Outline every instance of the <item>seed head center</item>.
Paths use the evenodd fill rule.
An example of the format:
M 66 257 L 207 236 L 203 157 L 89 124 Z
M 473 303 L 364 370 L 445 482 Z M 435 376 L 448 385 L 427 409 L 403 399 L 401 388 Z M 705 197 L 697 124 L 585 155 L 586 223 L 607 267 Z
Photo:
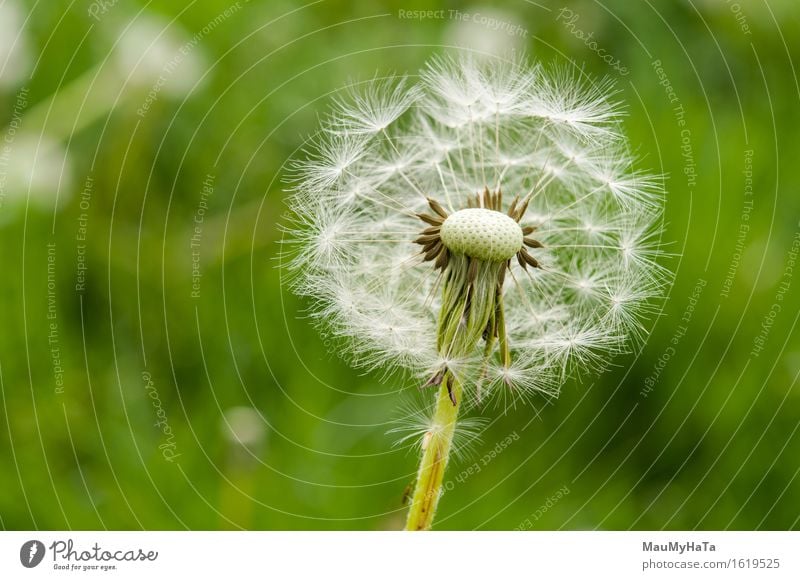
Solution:
M 523 231 L 519 224 L 509 216 L 498 211 L 482 208 L 466 208 L 449 215 L 441 227 L 441 241 L 451 252 L 464 254 L 476 259 L 494 262 L 501 262 L 511 259 L 523 246 Z

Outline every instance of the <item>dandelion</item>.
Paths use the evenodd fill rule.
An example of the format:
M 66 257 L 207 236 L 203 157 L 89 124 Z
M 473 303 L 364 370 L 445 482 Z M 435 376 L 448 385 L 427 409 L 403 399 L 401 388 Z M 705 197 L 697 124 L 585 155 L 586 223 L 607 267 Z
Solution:
M 413 374 L 432 399 L 429 419 L 417 421 L 421 460 L 407 524 L 410 530 L 431 528 L 460 413 L 495 397 L 510 404 L 536 395 L 557 396 L 561 384 L 574 372 L 601 369 L 609 358 L 627 349 L 628 337 L 641 337 L 668 273 L 656 263 L 660 253 L 656 234 L 661 202 L 660 179 L 635 170 L 620 129 L 620 109 L 609 97 L 609 85 L 584 83 L 561 70 L 549 71 L 520 59 L 508 62 L 457 58 L 434 58 L 413 85 L 408 79 L 374 81 L 359 97 L 341 100 L 309 150 L 308 159 L 297 163 L 297 179 L 292 204 L 296 225 L 292 228 L 294 289 L 312 300 L 312 312 L 328 331 L 343 338 L 354 361 L 368 368 L 403 369 Z

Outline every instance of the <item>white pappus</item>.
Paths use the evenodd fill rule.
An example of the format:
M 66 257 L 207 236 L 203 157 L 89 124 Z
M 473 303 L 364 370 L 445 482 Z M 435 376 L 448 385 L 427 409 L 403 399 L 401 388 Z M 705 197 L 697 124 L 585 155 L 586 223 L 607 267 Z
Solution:
M 380 79 L 355 88 L 338 101 L 302 160 L 296 162 L 291 207 L 294 217 L 289 239 L 294 290 L 312 299 L 312 312 L 331 333 L 346 338 L 352 359 L 367 368 L 408 369 L 424 384 L 440 385 L 446 372 L 463 385 L 464 399 L 474 403 L 499 392 L 503 401 L 538 393 L 554 396 L 572 370 L 595 368 L 646 333 L 646 323 L 669 275 L 659 261 L 660 212 L 663 199 L 660 177 L 636 170 L 620 125 L 620 107 L 610 99 L 611 85 L 577 78 L 560 69 L 551 71 L 520 58 L 488 61 L 461 56 L 432 59 L 417 78 Z

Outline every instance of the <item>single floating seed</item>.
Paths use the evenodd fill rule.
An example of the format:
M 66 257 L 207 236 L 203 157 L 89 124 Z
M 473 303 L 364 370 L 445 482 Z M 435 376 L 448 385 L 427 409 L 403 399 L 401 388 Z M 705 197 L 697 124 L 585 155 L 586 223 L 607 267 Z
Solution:
M 426 214 L 418 213 L 417 216 L 419 218 L 432 226 L 441 226 L 444 220 L 437 216 L 433 216 Z
M 442 245 L 439 241 L 434 246 L 425 253 L 424 257 L 424 261 L 428 261 L 432 260 L 437 257 L 442 249 Z
M 427 200 L 431 209 L 440 216 L 445 219 L 448 217 L 448 214 L 440 204 L 434 200 L 429 197 Z
M 414 243 L 423 245 L 427 245 L 432 241 L 439 240 L 439 236 L 437 232 L 437 234 L 423 235 L 419 236 L 418 238 L 414 240 Z

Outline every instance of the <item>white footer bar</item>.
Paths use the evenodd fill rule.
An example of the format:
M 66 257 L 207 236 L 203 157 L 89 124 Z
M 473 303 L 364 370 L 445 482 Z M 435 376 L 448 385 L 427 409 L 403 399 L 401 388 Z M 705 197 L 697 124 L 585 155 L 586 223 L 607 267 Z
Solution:
M 248 577 L 271 578 L 347 579 L 458 580 L 476 578 L 491 580 L 503 577 L 524 578 L 717 578 L 768 579 L 800 578 L 800 532 L 444 532 L 422 533 L 386 532 L 36 532 L 0 532 L 0 578 L 173 578 L 179 574 L 223 575 L 224 580 Z

